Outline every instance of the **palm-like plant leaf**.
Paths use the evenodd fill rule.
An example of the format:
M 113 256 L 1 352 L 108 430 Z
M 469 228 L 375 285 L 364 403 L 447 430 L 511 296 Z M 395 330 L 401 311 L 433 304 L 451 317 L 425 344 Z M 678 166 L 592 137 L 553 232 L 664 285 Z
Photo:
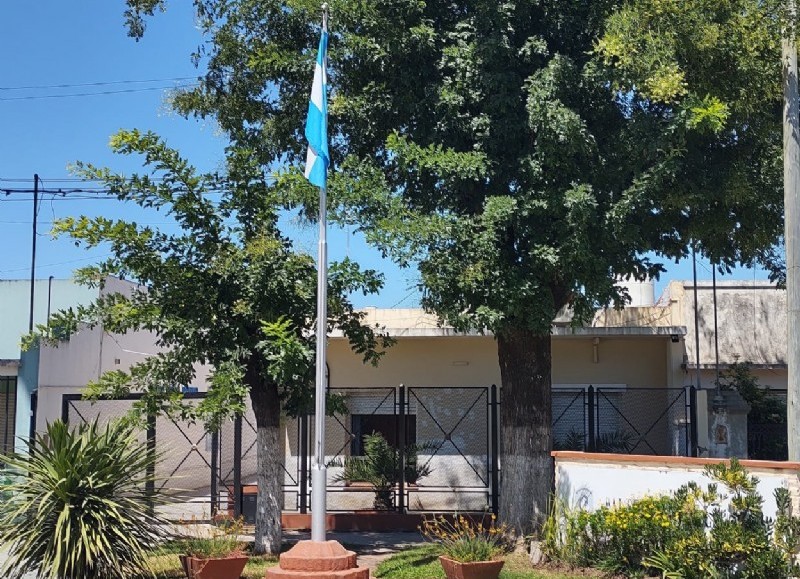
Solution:
M 95 422 L 71 429 L 60 420 L 47 426 L 47 438 L 38 435 L 28 454 L 3 457 L 3 462 L 26 475 L 18 478 L 4 489 L 12 495 L 0 511 L 0 543 L 9 548 L 9 557 L 0 572 L 3 578 L 18 579 L 31 570 L 46 579 L 120 578 L 149 572 L 147 566 L 147 552 L 163 538 L 166 528 L 152 507 L 157 498 L 146 490 L 148 474 L 157 459 L 137 438 L 131 425 L 113 421 L 102 427 Z

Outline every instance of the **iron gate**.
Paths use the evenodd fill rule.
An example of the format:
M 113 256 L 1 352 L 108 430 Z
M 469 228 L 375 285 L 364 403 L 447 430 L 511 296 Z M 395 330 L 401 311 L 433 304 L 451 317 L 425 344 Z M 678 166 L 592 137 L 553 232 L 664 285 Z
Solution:
M 652 388 L 597 388 L 590 386 L 585 389 L 561 389 L 553 391 L 553 432 L 555 449 L 632 454 L 696 456 L 697 437 L 695 388 L 691 386 L 678 389 Z

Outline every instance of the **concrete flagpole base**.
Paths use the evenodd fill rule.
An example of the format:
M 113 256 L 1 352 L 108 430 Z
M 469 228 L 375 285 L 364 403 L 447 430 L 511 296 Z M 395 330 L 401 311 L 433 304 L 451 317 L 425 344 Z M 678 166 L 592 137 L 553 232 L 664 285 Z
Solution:
M 279 566 L 268 569 L 266 573 L 267 579 L 369 579 L 369 569 L 365 567 L 357 567 L 357 555 L 352 551 L 348 551 L 337 541 L 331 540 L 322 542 L 307 540 L 299 542 L 288 551 L 281 554 Z

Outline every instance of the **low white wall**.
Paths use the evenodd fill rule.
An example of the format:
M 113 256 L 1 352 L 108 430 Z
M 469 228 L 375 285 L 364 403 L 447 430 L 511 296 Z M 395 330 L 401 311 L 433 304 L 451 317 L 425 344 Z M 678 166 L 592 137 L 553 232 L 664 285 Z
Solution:
M 614 502 L 628 501 L 648 495 L 667 494 L 692 480 L 704 488 L 713 481 L 702 473 L 706 465 L 726 462 L 722 459 L 604 454 L 558 451 L 553 453 L 555 461 L 555 495 L 569 507 L 586 509 L 591 511 Z M 776 514 L 774 491 L 778 488 L 787 488 L 790 492 L 795 513 L 800 502 L 800 463 L 744 460 L 740 463 L 753 475 L 759 479 L 758 489 L 764 500 L 764 515 L 774 518 Z

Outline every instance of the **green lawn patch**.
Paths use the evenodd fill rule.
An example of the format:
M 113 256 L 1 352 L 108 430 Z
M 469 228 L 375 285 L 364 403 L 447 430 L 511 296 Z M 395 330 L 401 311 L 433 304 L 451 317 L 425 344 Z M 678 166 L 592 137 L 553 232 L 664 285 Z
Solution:
M 375 572 L 376 577 L 383 579 L 445 579 L 445 575 L 438 560 L 439 550 L 436 545 L 426 545 L 405 550 L 380 563 Z M 506 563 L 500 575 L 500 579 L 586 579 L 587 573 L 573 574 L 545 569 L 534 569 L 524 553 L 513 553 L 505 557 Z
M 157 579 L 180 579 L 185 577 L 179 558 L 177 554 L 167 553 L 162 552 L 148 557 L 148 561 Z M 275 557 L 265 557 L 251 556 L 244 570 L 242 577 L 246 579 L 263 579 L 267 568 L 278 564 L 278 559 Z

